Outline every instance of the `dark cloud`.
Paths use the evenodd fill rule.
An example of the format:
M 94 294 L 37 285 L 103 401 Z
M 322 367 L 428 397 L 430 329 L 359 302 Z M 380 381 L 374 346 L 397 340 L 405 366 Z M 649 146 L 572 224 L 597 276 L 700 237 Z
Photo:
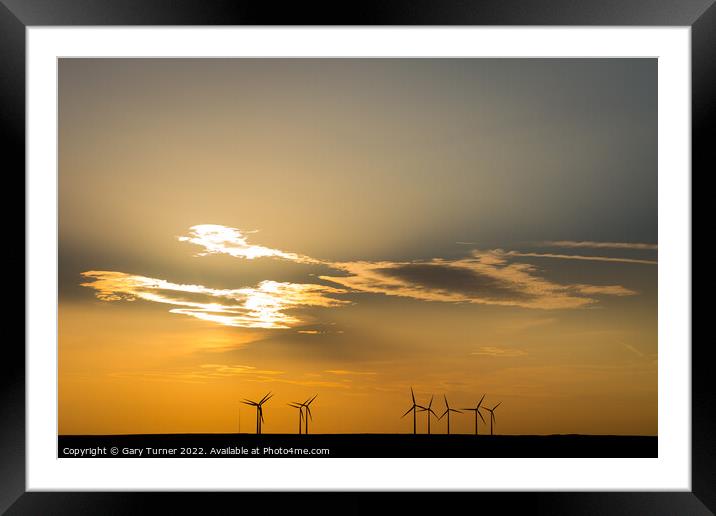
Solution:
M 526 301 L 535 297 L 522 290 L 516 284 L 472 269 L 455 267 L 450 265 L 436 264 L 405 264 L 390 268 L 376 269 L 376 272 L 426 288 L 462 294 L 471 297 L 477 296 L 487 299 L 505 299 Z

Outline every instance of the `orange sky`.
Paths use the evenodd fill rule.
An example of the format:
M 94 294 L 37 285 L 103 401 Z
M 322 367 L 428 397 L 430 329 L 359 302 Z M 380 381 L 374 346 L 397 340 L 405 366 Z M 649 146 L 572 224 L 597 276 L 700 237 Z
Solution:
M 286 404 L 316 395 L 312 432 L 411 432 L 410 386 L 422 404 L 434 394 L 437 413 L 444 411 L 444 394 L 455 408 L 473 407 L 484 393 L 486 406 L 502 403 L 496 412 L 498 433 L 657 434 L 656 64 L 649 60 L 511 60 L 72 60 L 60 60 L 59 433 L 254 432 L 256 412 L 239 401 L 276 393 L 265 407 L 264 433 L 296 432 L 298 414 Z M 452 416 L 451 432 L 474 432 L 473 413 Z M 445 432 L 445 420 L 431 424 L 434 433 Z

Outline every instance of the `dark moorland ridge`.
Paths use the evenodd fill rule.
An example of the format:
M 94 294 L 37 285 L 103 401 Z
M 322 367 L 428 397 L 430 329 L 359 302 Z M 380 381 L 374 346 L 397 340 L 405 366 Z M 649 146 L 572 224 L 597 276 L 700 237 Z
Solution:
M 141 457 L 208 457 L 347 457 L 351 458 L 374 457 L 527 457 L 532 458 L 569 457 L 582 458 L 605 457 L 622 457 L 637 458 L 658 456 L 658 436 L 556 435 L 543 436 L 444 434 L 433 435 L 393 434 L 315 434 L 309 435 L 279 434 L 145 434 L 141 435 L 58 435 L 58 457 L 93 456 L 98 458 L 115 457 L 140 457 L 135 450 L 143 450 Z M 328 448 L 328 453 L 311 451 Z M 111 453 L 114 447 L 117 454 Z

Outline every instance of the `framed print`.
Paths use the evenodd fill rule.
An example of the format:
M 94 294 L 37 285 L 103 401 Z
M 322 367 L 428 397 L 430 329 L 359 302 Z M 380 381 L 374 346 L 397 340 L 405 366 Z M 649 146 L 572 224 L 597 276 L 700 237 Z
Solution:
M 459 491 L 515 511 L 525 504 L 548 513 L 710 513 L 716 505 L 707 347 L 691 339 L 691 169 L 705 168 L 713 151 L 705 136 L 713 114 L 715 9 L 710 2 L 625 4 L 610 11 L 574 3 L 524 8 L 507 2 L 468 11 L 454 5 L 365 10 L 351 20 L 326 10 L 276 13 L 189 3 L 172 11 L 107 2 L 88 8 L 75 3 L 7 2 L 2 11 L 3 124 L 26 187 L 26 338 L 5 360 L 2 509 L 14 514 L 101 512 L 106 503 L 130 513 L 146 498 L 176 499 L 156 492 L 201 491 L 178 498 L 184 511 L 200 510 L 212 495 L 226 500 L 253 491 Z

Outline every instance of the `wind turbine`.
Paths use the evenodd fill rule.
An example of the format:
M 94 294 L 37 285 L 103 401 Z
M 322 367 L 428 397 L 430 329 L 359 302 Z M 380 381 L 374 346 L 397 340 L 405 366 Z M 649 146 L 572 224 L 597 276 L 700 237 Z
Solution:
M 310 404 L 316 399 L 317 395 L 314 395 L 314 397 L 306 400 L 304 403 L 298 404 L 300 405 L 306 410 L 305 421 L 305 434 L 309 434 L 308 426 L 309 416 L 312 421 L 312 414 L 310 408 Z
M 490 435 L 494 435 L 493 432 L 493 425 L 496 420 L 494 413 L 495 409 L 502 403 L 500 402 L 491 409 L 486 407 L 484 409 L 491 413 L 490 414 L 491 421 L 490 428 Z
M 303 417 L 303 405 L 298 402 L 294 402 L 292 403 L 288 403 L 288 405 L 294 408 L 298 408 L 299 410 L 299 421 L 298 432 L 299 436 L 302 432 Z
M 474 411 L 475 413 L 475 435 L 478 435 L 478 414 L 481 419 L 482 419 L 483 423 L 487 424 L 482 415 L 479 411 L 481 407 L 481 404 L 484 399 L 485 395 L 483 394 L 482 398 L 480 400 L 476 406 L 477 407 L 471 408 L 464 408 L 461 410 L 470 411 Z
M 419 405 L 417 405 L 412 387 L 411 388 L 412 406 L 405 412 L 401 418 L 405 417 L 407 415 L 412 411 L 413 412 L 414 430 L 414 434 L 418 433 L 417 432 L 417 426 L 416 409 L 420 408 L 421 410 L 426 408 Z
M 242 403 L 256 407 L 257 413 L 257 434 L 261 434 L 261 428 L 263 420 L 263 404 L 267 402 L 273 395 L 269 392 L 258 402 L 246 399 L 243 400 Z
M 431 408 L 434 396 L 431 396 L 431 399 L 427 407 L 419 407 L 421 412 L 427 412 L 427 434 L 431 434 L 431 414 L 435 416 L 436 417 L 438 417 L 436 413 Z
M 445 416 L 447 415 L 447 434 L 450 434 L 450 412 L 463 413 L 459 410 L 450 408 L 448 402 L 447 398 L 444 394 L 444 398 L 446 407 L 445 412 L 438 418 L 441 419 Z

